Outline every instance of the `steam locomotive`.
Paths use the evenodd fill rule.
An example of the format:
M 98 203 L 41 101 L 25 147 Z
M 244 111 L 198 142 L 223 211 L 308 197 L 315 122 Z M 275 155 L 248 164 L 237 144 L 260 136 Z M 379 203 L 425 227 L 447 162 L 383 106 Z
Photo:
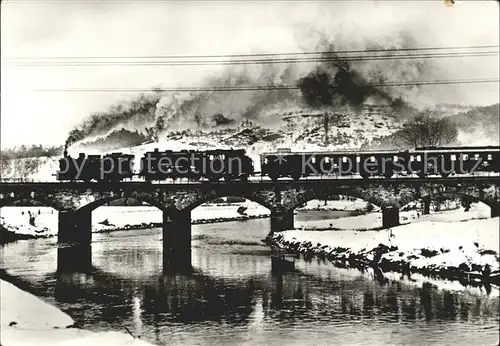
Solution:
M 482 172 L 500 173 L 500 147 L 486 146 L 482 147 L 423 147 L 402 151 L 334 151 L 312 152 L 293 152 L 289 150 L 279 150 L 260 154 L 261 176 L 276 181 L 281 178 L 291 178 L 295 180 L 310 176 L 325 176 L 358 175 L 365 179 L 372 177 L 381 177 L 390 178 L 396 175 L 408 175 L 415 174 L 422 178 L 428 176 L 440 176 L 445 178 L 452 174 L 466 174 Z M 101 156 L 80 154 L 75 158 L 68 156 L 66 150 L 59 162 L 59 170 L 56 175 L 59 181 L 87 181 L 114 182 L 138 176 L 146 181 L 159 181 L 170 179 L 208 180 L 214 182 L 223 179 L 227 181 L 245 181 L 255 173 L 253 161 L 243 149 L 233 150 L 224 150 L 220 149 L 201 151 L 194 150 L 162 151 L 156 149 L 143 155 L 139 172 L 134 174 L 134 156 L 117 152 Z
M 80 153 L 78 157 L 74 158 L 68 155 L 65 149 L 64 157 L 59 160 L 59 170 L 56 175 L 57 179 L 61 181 L 103 181 L 107 182 L 120 181 L 124 179 L 130 178 L 134 175 L 133 166 L 134 155 L 123 154 L 118 152 L 104 155 L 90 155 L 86 156 L 84 153 Z
M 146 152 L 141 160 L 141 168 L 139 175 L 147 181 L 155 180 L 176 179 L 186 178 L 193 180 L 207 179 L 210 181 L 217 181 L 223 178 L 227 181 L 239 180 L 246 181 L 250 175 L 254 173 L 253 161 L 246 154 L 245 150 L 213 150 L 201 151 L 189 150 L 173 151 L 169 150 L 162 152 L 155 148 L 154 152 Z
M 217 181 L 223 178 L 227 181 L 239 180 L 246 181 L 254 172 L 253 161 L 246 154 L 245 150 L 212 150 L 202 151 L 188 150 L 174 151 L 170 150 L 162 151 L 156 150 L 145 153 L 141 160 L 141 165 L 138 174 L 134 174 L 134 155 L 124 154 L 119 152 L 105 155 L 86 155 L 81 152 L 77 158 L 73 158 L 64 151 L 64 157 L 59 160 L 59 170 L 56 175 L 59 181 L 84 181 L 115 182 L 131 178 L 136 175 L 147 181 L 159 181 L 169 179 L 176 179 L 187 178 L 191 180 L 207 179 L 211 181 Z

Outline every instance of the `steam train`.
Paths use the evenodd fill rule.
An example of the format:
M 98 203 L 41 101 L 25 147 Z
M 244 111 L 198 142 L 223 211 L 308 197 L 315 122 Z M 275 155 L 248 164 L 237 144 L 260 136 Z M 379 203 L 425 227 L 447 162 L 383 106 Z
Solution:
M 162 151 L 155 149 L 154 151 L 146 152 L 142 158 L 139 172 L 134 174 L 134 155 L 119 153 L 113 153 L 102 156 L 98 155 L 86 155 L 81 152 L 77 158 L 73 158 L 64 151 L 64 157 L 59 160 L 59 170 L 56 175 L 59 181 L 88 181 L 111 182 L 121 181 L 137 175 L 147 181 L 159 181 L 169 179 L 176 179 L 187 178 L 191 180 L 206 179 L 210 181 L 217 181 L 223 178 L 227 181 L 237 180 L 246 181 L 254 172 L 253 161 L 246 154 L 245 150 L 219 150 L 221 149 L 203 151 L 189 150 L 174 151 L 170 150 Z
M 381 177 L 390 178 L 396 175 L 416 175 L 420 177 L 435 176 L 447 177 L 451 174 L 489 173 L 500 173 L 500 147 L 486 146 L 482 147 L 423 147 L 402 151 L 343 151 L 297 152 L 280 149 L 260 155 L 261 176 L 276 181 L 281 178 L 291 178 L 295 180 L 310 176 L 333 176 L 358 175 L 365 179 L 372 177 Z M 143 155 L 138 173 L 134 172 L 134 155 L 119 153 L 86 156 L 82 153 L 74 159 L 65 152 L 59 163 L 59 170 L 56 175 L 59 181 L 87 181 L 114 182 L 138 176 L 146 181 L 158 181 L 173 179 L 207 180 L 213 182 L 223 179 L 227 181 L 245 181 L 256 173 L 253 162 L 243 149 L 227 150 L 222 149 L 199 151 L 195 150 L 163 151 L 156 149 Z
M 141 168 L 138 175 L 148 181 L 155 180 L 176 179 L 187 178 L 193 180 L 207 179 L 210 181 L 217 181 L 223 178 L 227 181 L 238 180 L 247 180 L 249 176 L 254 173 L 253 161 L 246 154 L 245 150 L 240 149 L 236 150 L 213 150 L 201 151 L 189 150 L 173 151 L 169 150 L 162 152 L 156 149 L 154 151 L 145 153 L 141 160 Z
M 282 177 L 289 177 L 296 180 L 309 176 L 337 175 L 359 175 L 366 179 L 370 177 L 381 177 L 390 178 L 396 174 L 401 175 L 415 174 L 422 178 L 433 175 L 438 175 L 445 178 L 452 174 L 469 174 L 475 172 L 500 172 L 500 147 L 487 146 L 489 147 L 421 147 L 413 150 L 397 151 L 360 151 L 300 152 L 292 152 L 288 150 L 279 150 L 275 152 L 261 154 L 261 174 L 270 178 L 275 181 Z
M 59 170 L 56 175 L 58 180 L 63 181 L 105 181 L 109 182 L 116 181 L 134 177 L 133 166 L 134 155 L 123 154 L 118 152 L 104 155 L 90 155 L 86 156 L 84 153 L 80 153 L 78 157 L 73 158 L 64 151 L 64 157 L 59 160 Z

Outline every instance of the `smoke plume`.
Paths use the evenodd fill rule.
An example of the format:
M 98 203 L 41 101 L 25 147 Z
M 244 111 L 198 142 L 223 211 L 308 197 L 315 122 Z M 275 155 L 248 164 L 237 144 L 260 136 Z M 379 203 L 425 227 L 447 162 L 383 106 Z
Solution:
M 223 76 L 207 80 L 207 87 L 239 87 L 260 85 L 273 86 L 292 85 L 297 86 L 298 90 L 241 91 L 231 92 L 217 91 L 186 94 L 171 94 L 162 98 L 157 111 L 156 126 L 157 131 L 197 127 L 205 128 L 208 124 L 222 125 L 249 119 L 266 124 L 279 122 L 278 112 L 291 107 L 311 108 L 340 107 L 346 106 L 353 107 L 360 106 L 367 101 L 391 105 L 398 113 L 410 109 L 412 95 L 418 92 L 419 86 L 392 87 L 373 86 L 369 84 L 382 84 L 390 82 L 414 82 L 434 76 L 432 62 L 417 59 L 401 60 L 394 59 L 351 61 L 348 55 L 325 53 L 322 58 L 329 58 L 324 62 L 312 62 L 307 65 L 293 64 L 282 65 L 240 66 L 228 68 Z M 354 49 L 368 49 L 372 50 L 413 48 L 418 45 L 410 34 L 404 32 L 396 37 L 388 37 L 384 40 L 375 42 L 371 41 L 366 42 L 363 47 L 354 47 L 322 35 L 315 51 L 331 52 Z M 228 120 L 223 122 L 214 121 L 214 117 Z
M 105 135 L 119 128 L 130 129 L 144 129 L 144 124 L 149 124 L 154 121 L 157 104 L 160 99 L 158 94 L 141 95 L 137 98 L 130 101 L 121 103 L 110 108 L 107 112 L 97 113 L 93 114 L 85 120 L 82 124 L 71 130 L 65 143 L 65 149 L 80 141 L 90 138 Z
M 188 129 L 200 129 L 237 124 L 244 120 L 251 120 L 255 123 L 265 125 L 276 124 L 281 121 L 281 114 L 288 109 L 307 108 L 331 108 L 340 110 L 344 107 L 359 107 L 368 101 L 392 106 L 395 111 L 402 113 L 409 109 L 419 92 L 419 86 L 385 87 L 376 85 L 392 82 L 410 82 L 435 79 L 436 72 L 432 61 L 423 59 L 414 59 L 352 60 L 352 55 L 325 53 L 323 58 L 328 57 L 328 61 L 312 61 L 304 63 L 249 65 L 230 65 L 221 75 L 207 79 L 202 87 L 227 88 L 265 86 L 296 86 L 296 89 L 282 89 L 239 91 L 211 91 L 167 93 L 141 97 L 130 103 L 117 105 L 107 112 L 91 115 L 87 121 L 70 132 L 66 146 L 90 137 L 107 133 L 119 126 L 130 125 L 136 126 L 130 130 L 154 128 L 157 136 L 163 132 Z M 420 46 L 409 33 L 403 32 L 396 36 L 366 40 L 360 47 L 360 40 L 354 45 L 347 39 L 337 37 L 333 38 L 323 34 L 319 35 L 316 51 L 330 52 L 350 50 L 377 49 L 402 49 Z M 385 56 L 391 52 L 382 52 Z M 358 57 L 364 53 L 355 53 Z
M 250 119 L 266 123 L 266 111 L 278 110 L 295 102 L 299 95 L 297 90 L 257 90 L 255 91 L 214 91 L 183 93 L 172 93 L 163 97 L 160 101 L 156 114 L 156 127 L 157 131 L 191 128 L 205 128 L 209 126 L 226 125 L 246 119 Z M 229 67 L 222 76 L 209 79 L 206 83 L 206 87 L 224 87 L 231 88 L 255 86 L 271 86 L 294 85 L 298 77 L 292 66 L 276 65 L 259 65 L 255 66 L 239 65 Z
M 368 100 L 390 105 L 401 110 L 411 102 L 408 96 L 418 90 L 418 86 L 407 86 L 391 87 L 377 86 L 385 83 L 398 82 L 413 82 L 432 77 L 434 73 L 432 63 L 424 59 L 390 59 L 390 55 L 395 56 L 402 54 L 393 50 L 413 48 L 419 46 L 412 36 L 403 32 L 399 37 L 385 38 L 384 43 L 378 42 L 366 42 L 364 49 L 369 50 L 390 50 L 380 53 L 367 53 L 371 56 L 385 55 L 379 60 L 370 60 L 352 61 L 353 54 L 333 54 L 327 53 L 322 56 L 330 60 L 320 64 L 306 76 L 299 79 L 298 83 L 305 103 L 312 107 L 334 106 L 335 107 L 347 105 L 356 107 L 362 105 Z M 316 50 L 326 52 L 348 50 L 354 48 L 347 45 L 341 46 L 324 37 Z M 355 58 L 362 57 L 366 54 L 355 53 Z

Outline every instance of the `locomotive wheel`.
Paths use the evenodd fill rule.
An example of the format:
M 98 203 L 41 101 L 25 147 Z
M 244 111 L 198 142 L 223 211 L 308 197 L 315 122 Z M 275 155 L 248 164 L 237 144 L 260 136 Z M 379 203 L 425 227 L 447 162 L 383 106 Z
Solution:
M 370 176 L 371 175 L 367 172 L 360 172 L 360 176 L 364 179 L 368 179 Z
M 278 173 L 272 172 L 273 173 L 269 173 L 269 176 L 272 181 L 277 181 L 279 177 Z
M 290 176 L 291 176 L 292 179 L 296 181 L 300 180 L 301 176 L 302 175 L 298 172 L 291 172 Z

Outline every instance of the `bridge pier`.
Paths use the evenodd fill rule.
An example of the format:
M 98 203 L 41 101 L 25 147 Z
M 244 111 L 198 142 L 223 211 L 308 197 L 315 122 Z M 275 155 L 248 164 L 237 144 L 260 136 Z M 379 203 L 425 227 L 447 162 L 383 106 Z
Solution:
M 174 271 L 175 272 L 188 272 L 192 270 L 191 247 L 191 212 L 188 210 L 168 210 L 163 212 L 163 264 L 164 272 Z
M 60 211 L 58 217 L 58 242 L 73 243 L 84 245 L 90 245 L 91 241 L 91 210 L 81 210 L 79 211 Z
M 270 218 L 271 230 L 271 234 L 275 232 L 279 232 L 292 229 L 294 228 L 294 215 L 293 210 L 271 210 Z
M 394 227 L 399 225 L 399 209 L 394 207 L 387 207 L 382 209 L 382 220 L 383 228 L 389 228 Z
M 430 210 L 431 200 L 430 196 L 426 196 L 422 198 L 423 208 L 423 215 L 427 215 L 430 214 Z
M 500 205 L 498 205 L 494 206 L 496 205 L 490 207 L 491 213 L 491 215 L 490 215 L 492 218 L 500 216 Z

